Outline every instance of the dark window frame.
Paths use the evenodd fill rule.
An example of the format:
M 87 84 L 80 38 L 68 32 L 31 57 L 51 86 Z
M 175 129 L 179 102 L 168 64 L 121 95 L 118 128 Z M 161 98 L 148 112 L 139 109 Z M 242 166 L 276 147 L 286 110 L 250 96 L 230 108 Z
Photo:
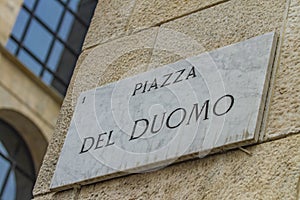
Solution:
M 25 52 L 35 61 L 41 66 L 41 70 L 35 74 L 40 78 L 43 79 L 44 75 L 50 76 L 51 82 L 49 85 L 50 86 L 56 81 L 64 87 L 67 88 L 69 83 L 69 79 L 61 77 L 58 70 L 59 66 L 56 66 L 56 70 L 52 70 L 53 67 L 49 66 L 49 61 L 54 48 L 57 41 L 62 45 L 63 49 L 62 53 L 68 51 L 74 58 L 76 61 L 81 53 L 81 49 L 85 35 L 89 27 L 89 23 L 93 15 L 98 0 L 91 0 L 89 1 L 95 4 L 95 5 L 88 20 L 85 20 L 75 12 L 73 10 L 71 7 L 69 7 L 71 0 L 67 0 L 64 2 L 60 0 L 52 0 L 58 2 L 63 9 L 58 21 L 58 23 L 54 31 L 35 14 L 38 6 L 41 1 L 35 0 L 32 6 L 28 7 L 24 1 L 20 9 L 26 12 L 29 17 L 25 25 L 22 33 L 20 39 L 16 38 L 13 32 L 10 35 L 9 42 L 13 42 L 17 46 L 13 53 L 17 58 L 20 54 L 21 50 Z M 35 21 L 52 36 L 49 47 L 46 53 L 45 60 L 42 60 L 34 53 L 27 47 L 24 44 L 30 25 L 34 21 Z M 72 24 L 70 28 L 71 29 L 75 22 L 80 24 L 85 30 L 85 34 L 84 34 L 80 45 L 79 44 L 79 49 L 74 49 L 69 43 L 68 38 L 71 36 L 69 35 L 65 40 L 59 36 L 59 31 L 61 30 L 64 18 L 68 15 L 65 13 L 71 14 L 72 18 Z M 75 66 L 67 66 L 72 67 L 72 71 Z M 58 61 L 59 63 L 61 58 L 59 58 Z M 55 65 L 59 65 L 58 63 Z
M 10 165 L 8 170 L 6 173 L 3 183 L 2 188 L 0 188 L 0 197 L 1 199 L 3 195 L 5 190 L 8 183 L 8 180 L 12 172 L 13 174 L 14 172 L 16 183 L 16 199 L 20 199 L 20 196 L 18 194 L 22 188 L 18 187 L 17 181 L 19 181 L 15 173 L 19 173 L 27 179 L 31 181 L 33 187 L 36 179 L 34 163 L 33 162 L 32 156 L 29 149 L 27 145 L 21 136 L 11 125 L 0 119 L 0 129 L 1 133 L 0 134 L 9 134 L 8 137 L 10 137 L 17 141 L 17 142 L 13 151 L 9 151 L 7 156 L 1 152 L 0 153 L 0 159 L 6 160 L 9 164 Z M 20 148 L 22 148 L 22 157 L 25 156 L 27 161 L 29 162 L 25 164 L 28 165 L 25 171 L 23 167 L 24 163 L 20 163 L 18 160 L 17 155 L 20 151 Z M 7 150 L 6 146 L 11 145 L 9 146 L 14 146 L 14 144 L 10 144 L 10 142 L 2 139 L 6 138 L 2 135 L 0 138 L 0 140 L 4 146 L 5 150 Z M 5 130 L 6 131 L 5 133 L 1 132 Z M 32 193 L 28 195 L 31 195 L 33 198 Z

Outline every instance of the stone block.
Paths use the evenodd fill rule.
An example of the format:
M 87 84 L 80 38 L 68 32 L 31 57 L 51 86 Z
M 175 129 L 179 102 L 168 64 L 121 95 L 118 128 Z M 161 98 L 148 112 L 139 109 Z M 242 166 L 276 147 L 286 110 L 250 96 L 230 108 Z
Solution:
M 73 112 L 74 107 L 76 102 L 72 101 L 73 97 L 72 94 L 74 82 L 74 78 L 72 78 L 68 89 L 67 94 L 64 100 L 57 120 L 57 124 L 45 155 L 44 160 L 42 165 L 37 179 L 33 191 L 34 196 L 46 193 L 48 193 L 51 179 L 53 175 L 56 163 L 60 153 L 60 151 L 63 145 L 64 139 L 70 123 Z M 81 65 L 82 62 L 87 55 L 90 51 L 89 50 L 83 52 L 80 56 L 77 62 L 77 66 Z M 74 70 L 73 76 L 76 76 L 79 67 Z
M 77 94 L 75 97 L 74 95 L 101 85 L 116 81 L 118 80 L 147 70 L 148 63 L 149 63 L 155 40 L 157 34 L 158 28 L 151 28 L 153 29 L 146 30 L 130 36 L 126 36 L 104 44 L 99 45 L 92 49 L 83 61 L 75 77 L 74 75 L 74 87 L 72 93 L 75 102 L 77 99 Z
M 0 84 L 4 87 L 16 98 L 25 106 L 34 111 L 35 115 L 36 115 L 43 121 L 53 128 L 55 125 L 57 117 L 60 107 L 60 101 L 61 99 L 57 101 L 50 93 L 50 89 L 46 90 L 43 88 L 47 87 L 39 80 L 33 80 L 37 77 L 32 78 L 33 76 L 25 66 L 18 62 L 14 59 L 9 56 L 8 52 L 1 47 L 0 52 L 0 60 L 1 64 L 0 69 L 2 73 L 0 73 Z M 3 102 L 4 105 L 11 102 Z M 8 75 L 13 73 L 13 76 Z M 41 98 L 36 98 L 40 96 Z M 55 92 L 51 92 L 55 94 Z M 41 101 L 42 97 L 43 101 Z
M 225 2 L 229 0 L 186 0 L 182 1 L 178 0 L 161 0 L 157 1 L 149 0 L 137 0 L 132 14 L 129 22 L 128 29 L 133 30 L 139 30 L 143 29 L 163 23 L 172 19 L 180 17 L 188 14 L 214 5 L 218 3 Z
M 108 0 L 99 0 L 94 15 L 84 42 L 83 49 L 111 40 L 124 35 L 129 18 L 130 15 L 134 6 L 135 0 L 116 0 L 112 1 Z
M 296 0 L 292 0 L 289 8 L 286 25 L 286 28 L 282 37 L 282 46 L 279 55 L 279 60 L 278 67 L 275 79 L 275 85 L 270 107 L 267 128 L 267 137 L 276 137 L 283 136 L 287 134 L 300 132 L 300 2 Z
M 9 35 L 12 29 L 19 12 L 20 8 L 21 5 L 23 1 L 21 0 L 12 1 L 8 0 L 0 0 L 0 27 L 2 27 L 0 31 L 0 43 L 3 45 L 5 45 L 9 37 Z
M 101 182 L 97 184 L 82 187 L 78 199 L 161 199 L 252 199 L 279 199 L 292 200 L 297 199 L 297 191 L 300 175 L 300 157 L 299 153 L 300 139 L 300 134 L 285 138 L 245 148 L 253 155 L 248 155 L 239 150 L 231 151 L 224 153 L 173 165 L 163 169 L 142 174 L 137 174 Z
M 76 200 L 78 195 L 77 189 L 71 189 L 69 190 L 53 193 L 55 192 L 51 193 L 50 193 L 34 197 L 33 200 L 50 200 L 61 199 Z
M 217 5 L 169 22 L 161 25 L 155 46 L 151 62 L 155 66 L 163 65 L 165 64 L 174 62 L 180 59 L 184 58 L 231 44 L 259 35 L 276 30 L 278 34 L 283 24 L 283 19 L 286 3 L 287 2 L 279 0 L 265 1 L 256 0 L 250 1 L 231 0 Z

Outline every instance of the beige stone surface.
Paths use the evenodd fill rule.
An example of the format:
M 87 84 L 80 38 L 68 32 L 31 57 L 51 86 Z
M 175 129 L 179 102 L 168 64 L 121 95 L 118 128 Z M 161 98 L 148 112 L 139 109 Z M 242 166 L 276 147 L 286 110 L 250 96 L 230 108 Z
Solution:
M 33 196 L 40 195 L 41 200 L 44 196 L 42 194 L 49 192 L 50 181 L 51 181 L 54 172 L 55 166 L 59 156 L 59 154 L 63 145 L 64 139 L 69 126 L 76 102 L 72 100 L 72 92 L 74 87 L 74 83 L 76 79 L 74 78 L 78 72 L 79 68 L 75 68 L 73 73 L 73 77 L 68 88 L 67 94 L 65 98 L 61 107 L 60 114 L 58 115 L 57 124 L 55 128 L 53 136 L 48 146 L 48 148 L 44 158 L 44 160 L 42 165 L 33 190 Z M 77 62 L 77 65 L 80 65 L 90 51 L 84 51 L 80 56 Z M 47 194 L 46 197 L 51 198 Z
M 163 65 L 193 55 L 208 51 L 234 43 L 269 32 L 276 30 L 278 33 L 281 28 L 286 4 L 286 2 L 281 0 L 263 1 L 258 0 L 246 1 L 233 0 L 209 8 L 164 24 L 160 26 L 160 31 L 152 58 L 152 62 L 158 65 Z M 166 31 L 175 33 L 177 37 L 171 37 L 172 34 L 165 34 Z M 190 40 L 192 45 L 188 47 L 189 40 Z M 189 39 L 183 39 L 184 37 Z M 179 39 L 177 39 L 179 34 Z
M 69 126 L 70 121 L 73 113 L 74 105 L 72 104 L 72 100 L 71 96 L 65 98 L 59 115 L 58 117 L 57 124 L 55 128 L 53 136 L 50 142 L 42 165 L 37 179 L 35 185 L 33 192 L 34 195 L 49 192 L 49 187 L 51 179 L 52 178 L 56 163 L 58 159 L 60 151 L 62 147 L 66 132 Z
M 60 110 L 60 103 L 59 98 L 54 98 L 49 94 L 49 90 L 45 90 L 41 85 L 41 81 L 37 81 L 33 80 L 31 76 L 29 71 L 20 63 L 14 59 L 1 47 L 0 50 L 0 84 L 4 91 L 1 93 L 0 97 L 2 100 L 0 103 L 0 108 L 5 109 L 18 110 L 22 114 L 26 116 L 37 125 L 45 135 L 44 135 L 49 141 L 53 131 L 56 122 L 57 116 Z
M 151 28 L 153 29 L 146 30 L 130 36 L 126 36 L 98 46 L 92 49 L 82 62 L 78 70 L 78 74 L 74 77 L 74 87 L 71 95 L 73 95 L 73 100 L 76 101 L 79 94 L 84 91 L 94 88 L 101 85 L 116 81 L 121 78 L 125 78 L 134 74 L 142 72 L 147 69 L 147 63 L 149 63 L 151 55 L 158 29 L 159 28 Z
M 9 110 L 16 111 L 25 116 L 31 121 L 35 123 L 35 125 L 46 135 L 44 135 L 47 140 L 50 140 L 54 127 L 50 125 L 44 121 L 39 118 L 39 116 L 35 115 L 36 114 L 23 103 L 25 102 L 20 101 L 5 88 L 0 84 L 0 110 Z
M 60 200 L 76 200 L 78 196 L 78 190 L 74 189 L 70 189 L 72 190 L 68 190 L 60 192 L 50 193 L 43 195 L 34 197 L 34 200 L 57 200 L 55 199 Z
M 34 195 L 50 192 L 49 187 L 61 149 L 73 114 L 77 99 L 80 93 L 84 91 L 125 77 L 140 72 L 145 71 L 151 55 L 150 53 L 154 45 L 154 40 L 158 30 L 157 27 L 143 32 L 107 43 L 100 45 L 81 54 L 76 67 L 59 115 L 54 135 L 49 146 L 34 189 Z
M 289 9 L 287 22 L 283 37 L 282 46 L 279 59 L 279 64 L 275 81 L 274 95 L 272 96 L 270 110 L 268 121 L 267 132 L 268 136 L 277 136 L 300 131 L 300 1 L 296 0 L 292 0 Z
M 177 61 L 184 58 L 191 57 L 197 55 L 206 51 L 203 45 L 189 35 L 181 32 L 175 29 L 170 28 L 162 26 L 159 30 L 155 43 L 154 49 L 152 54 L 149 68 L 153 68 Z
M 2 73 L 0 73 L 0 83 L 5 87 L 9 89 L 16 97 L 20 99 L 31 109 L 42 119 L 51 126 L 54 127 L 56 122 L 57 116 L 59 112 L 60 108 L 60 104 L 56 101 L 45 91 L 21 70 L 15 66 L 16 64 L 12 62 L 8 59 L 2 54 L 0 58 L 1 65 L 0 69 Z M 24 68 L 24 66 L 20 66 Z
M 51 90 L 45 86 L 44 84 L 19 62 L 6 51 L 0 43 L 0 118 L 10 124 L 13 128 L 17 130 L 28 146 L 33 159 L 34 166 L 37 174 L 47 147 L 47 143 L 52 136 L 58 113 L 60 109 L 60 97 L 50 92 Z
M 229 0 L 154 0 L 156 1 L 150 0 L 136 0 L 136 3 L 132 15 L 131 15 L 128 27 L 129 30 L 138 30 L 150 27 L 184 15 L 206 8 L 210 6 L 214 6 L 215 4 L 228 1 Z
M 22 2 L 24 1 L 20 0 L 13 0 L 15 1 L 7 0 L 0 0 L 0 28 L 1 26 L 0 33 L 0 44 L 5 45 L 12 29 L 16 19 L 19 12 L 20 7 Z
M 11 125 L 15 129 L 19 132 L 28 146 L 32 156 L 34 165 L 36 170 L 36 175 L 43 159 L 44 154 L 46 150 L 47 143 L 52 135 L 54 128 L 44 121 L 38 116 L 25 104 L 13 95 L 7 88 L 2 86 L 0 82 L 0 119 L 5 121 Z
M 156 171 L 143 174 L 137 174 L 102 182 L 94 185 L 82 187 L 79 197 L 79 199 L 209 199 L 231 199 L 241 199 L 245 200 L 262 199 L 276 199 L 295 200 L 297 193 L 297 186 L 300 176 L 300 133 L 286 138 L 246 148 L 253 154 L 250 156 L 241 151 L 237 150 L 228 152 L 178 164 Z
M 99 0 L 88 32 L 84 42 L 83 49 L 85 49 L 94 45 L 99 44 L 118 37 L 125 34 L 129 18 L 130 15 L 134 6 L 135 0 L 116 0 L 112 1 L 108 0 Z

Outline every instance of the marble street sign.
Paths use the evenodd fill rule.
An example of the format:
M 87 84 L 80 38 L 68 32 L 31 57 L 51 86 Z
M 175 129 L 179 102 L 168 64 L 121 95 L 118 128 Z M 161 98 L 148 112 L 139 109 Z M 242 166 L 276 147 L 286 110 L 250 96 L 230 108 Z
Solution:
M 107 179 L 125 174 L 139 172 L 159 167 L 163 167 L 180 159 L 182 160 L 197 156 L 204 156 L 221 148 L 233 148 L 243 145 L 257 142 L 260 130 L 274 54 L 275 44 L 275 33 L 268 33 L 250 39 L 189 58 L 122 80 L 87 91 L 81 94 L 77 101 L 77 105 L 55 171 L 51 184 L 51 189 L 68 188 L 75 184 L 84 184 Z

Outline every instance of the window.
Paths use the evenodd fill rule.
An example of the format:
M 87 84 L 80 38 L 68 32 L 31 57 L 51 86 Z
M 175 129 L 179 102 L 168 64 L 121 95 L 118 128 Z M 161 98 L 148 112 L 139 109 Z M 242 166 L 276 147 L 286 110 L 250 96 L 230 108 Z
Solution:
M 32 199 L 32 190 L 35 180 L 35 171 L 31 155 L 25 143 L 21 137 L 18 132 L 5 122 L 0 119 L 0 199 Z
M 6 46 L 7 49 L 13 54 L 29 69 L 45 83 L 54 88 L 64 96 L 65 93 L 71 77 L 78 57 L 81 51 L 82 45 L 98 0 L 25 0 L 20 11 Z

